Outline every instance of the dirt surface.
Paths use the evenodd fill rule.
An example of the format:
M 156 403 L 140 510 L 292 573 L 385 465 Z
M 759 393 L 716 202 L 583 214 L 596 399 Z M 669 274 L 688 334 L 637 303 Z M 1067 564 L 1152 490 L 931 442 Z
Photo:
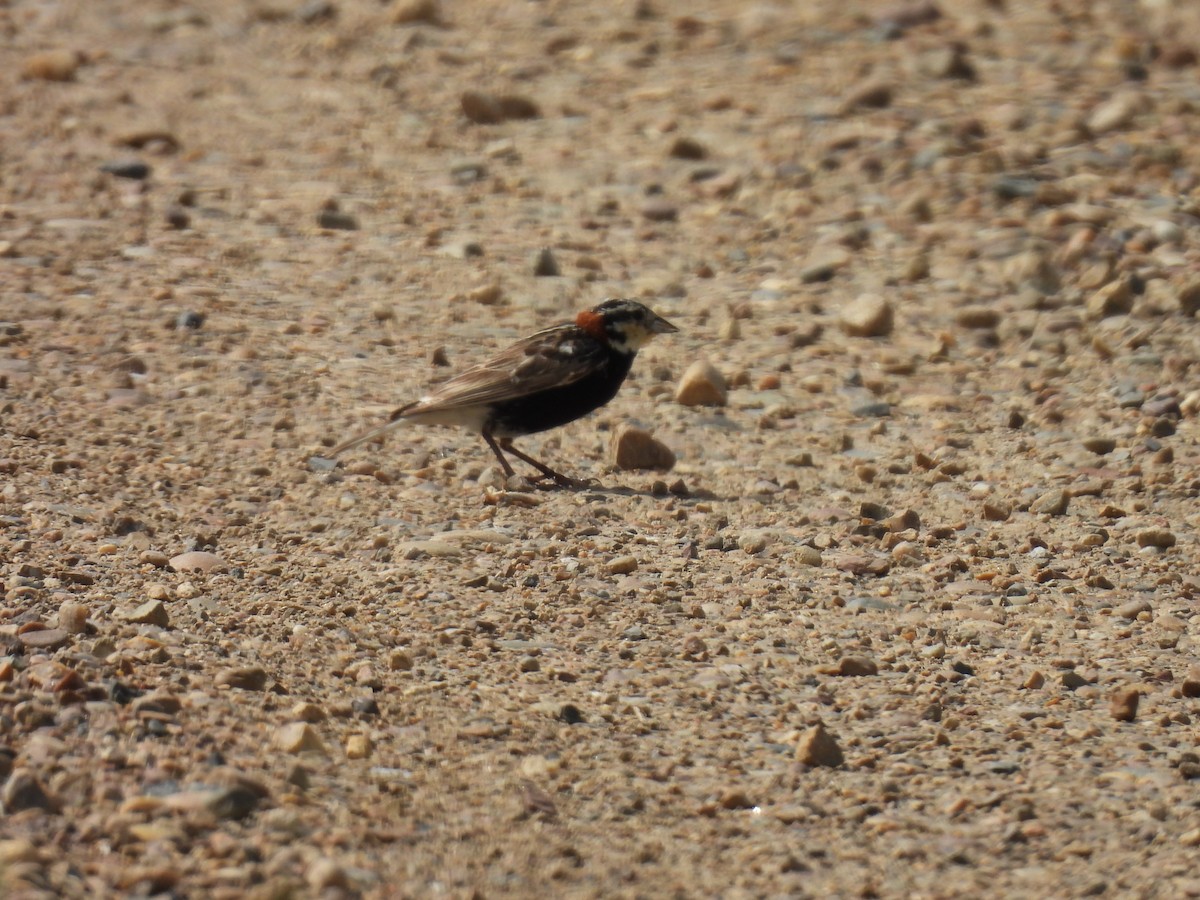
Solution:
M 1200 7 L 1190 2 L 972 0 L 893 7 L 863 2 L 640 4 L 338 0 L 10 2 L 0 4 L 0 667 L 0 873 L 5 897 L 893 897 L 1200 896 L 1199 449 L 1200 370 Z M 612 296 L 638 297 L 681 328 L 644 350 L 618 400 L 592 417 L 521 446 L 592 485 L 558 492 L 504 483 L 482 440 L 453 430 L 410 427 L 333 465 L 321 451 L 510 341 Z M 611 440 L 625 423 L 648 429 L 679 457 L 671 472 L 616 470 Z M 686 369 L 705 359 L 729 385 L 725 406 L 687 406 L 674 399 Z M 701 373 L 698 392 L 720 397 L 720 379 Z

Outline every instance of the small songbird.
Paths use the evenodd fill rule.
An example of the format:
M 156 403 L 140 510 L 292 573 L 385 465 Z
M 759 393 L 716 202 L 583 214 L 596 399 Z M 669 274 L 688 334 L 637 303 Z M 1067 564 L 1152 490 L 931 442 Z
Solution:
M 677 332 L 677 328 L 642 304 L 629 299 L 611 299 L 578 314 L 573 323 L 564 323 L 524 338 L 483 363 L 473 367 L 435 388 L 431 393 L 394 411 L 387 423 L 341 443 L 331 451 L 331 457 L 376 438 L 407 422 L 459 426 L 480 433 L 496 456 L 507 477 L 515 474 L 503 451 L 508 451 L 563 487 L 578 483 L 512 446 L 514 438 L 559 427 L 580 418 L 611 401 L 628 374 L 638 350 L 659 334 Z

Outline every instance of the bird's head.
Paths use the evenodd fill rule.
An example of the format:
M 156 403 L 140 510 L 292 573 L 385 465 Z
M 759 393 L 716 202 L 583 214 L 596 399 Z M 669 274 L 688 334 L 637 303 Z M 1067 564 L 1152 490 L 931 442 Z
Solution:
M 622 353 L 634 354 L 658 334 L 678 332 L 677 328 L 644 305 L 635 301 L 626 299 L 610 299 L 591 309 L 578 313 L 576 325 L 593 336 L 604 341 L 615 350 Z

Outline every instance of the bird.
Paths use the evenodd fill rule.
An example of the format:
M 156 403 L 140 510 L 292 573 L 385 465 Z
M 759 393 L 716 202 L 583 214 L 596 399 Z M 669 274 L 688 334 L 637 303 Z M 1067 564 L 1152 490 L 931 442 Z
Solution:
M 580 312 L 573 320 L 534 333 L 434 388 L 430 393 L 393 411 L 387 422 L 338 444 L 330 452 L 330 459 L 381 436 L 408 422 L 462 427 L 480 434 L 497 458 L 506 477 L 516 473 L 505 455 L 506 451 L 542 473 L 532 480 L 550 479 L 563 488 L 580 484 L 513 446 L 513 439 L 559 427 L 585 416 L 611 401 L 628 375 L 638 351 L 657 335 L 678 332 L 676 327 L 643 304 L 630 299 L 608 299 L 594 307 Z

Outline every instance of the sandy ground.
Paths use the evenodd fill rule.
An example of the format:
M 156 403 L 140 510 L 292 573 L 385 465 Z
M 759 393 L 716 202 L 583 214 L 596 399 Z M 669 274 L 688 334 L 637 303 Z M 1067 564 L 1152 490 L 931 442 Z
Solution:
M 1200 7 L 1188 2 L 733 3 L 413 2 L 8 2 L 0 5 L 0 789 L 0 877 L 5 897 L 1176 897 L 1200 895 L 1198 452 L 1200 395 Z M 506 343 L 611 296 L 638 297 L 681 328 L 644 351 L 618 400 L 590 418 L 522 445 L 591 485 L 554 492 L 504 484 L 485 445 L 471 434 L 413 426 L 332 466 L 321 452 Z M 615 469 L 611 441 L 626 423 L 649 430 L 679 457 L 670 473 Z M 674 393 L 693 361 L 707 360 L 729 385 L 725 406 L 684 406 Z

